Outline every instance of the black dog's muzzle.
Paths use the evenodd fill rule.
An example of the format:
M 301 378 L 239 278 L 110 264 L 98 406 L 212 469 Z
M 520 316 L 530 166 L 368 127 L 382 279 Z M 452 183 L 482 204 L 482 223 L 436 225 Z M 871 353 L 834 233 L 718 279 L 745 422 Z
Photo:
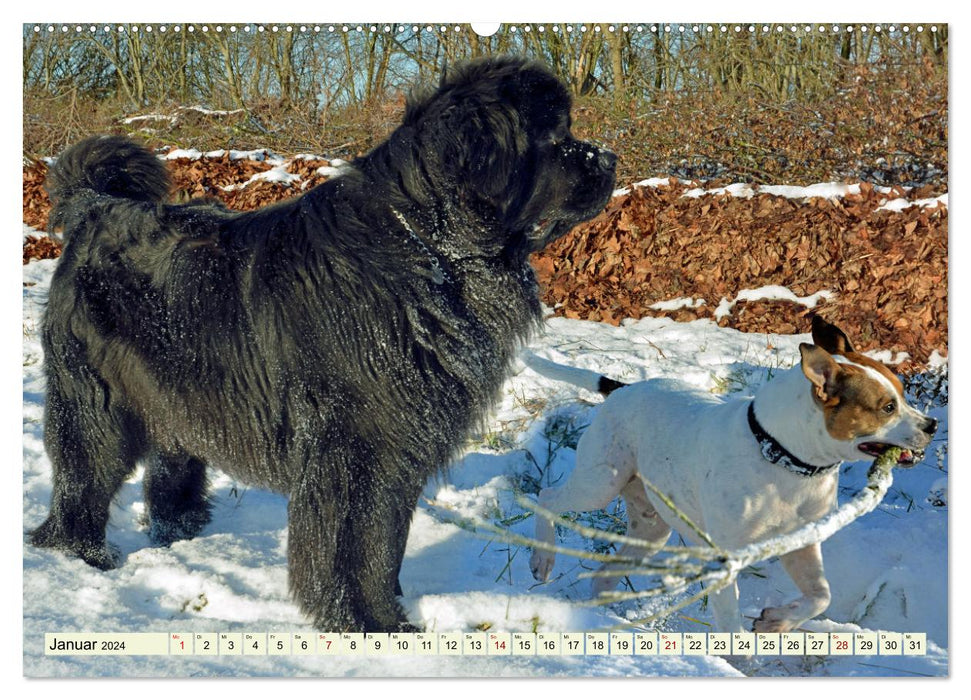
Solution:
M 604 171 L 612 172 L 616 170 L 617 156 L 613 152 L 602 148 L 598 148 L 597 159 L 597 164 L 600 169 Z

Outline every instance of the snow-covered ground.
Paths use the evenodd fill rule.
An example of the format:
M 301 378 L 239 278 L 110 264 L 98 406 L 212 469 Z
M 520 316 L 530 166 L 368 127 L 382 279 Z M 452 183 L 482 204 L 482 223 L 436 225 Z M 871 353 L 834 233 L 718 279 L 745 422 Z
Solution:
M 927 633 L 928 654 L 921 657 L 850 656 L 757 658 L 737 666 L 719 657 L 347 657 L 47 657 L 43 653 L 44 632 L 313 632 L 286 593 L 286 498 L 237 483 L 221 473 L 212 473 L 213 519 L 199 537 L 164 548 L 153 547 L 140 520 L 144 510 L 139 473 L 123 487 L 114 506 L 108 536 L 123 554 L 123 566 L 105 573 L 56 552 L 23 546 L 23 669 L 27 676 L 355 676 L 464 677 L 585 676 L 939 676 L 948 675 L 948 406 L 919 404 L 942 423 L 925 461 L 911 470 L 894 470 L 894 484 L 881 506 L 824 542 L 823 551 L 834 600 L 824 615 L 805 624 L 806 631 L 886 630 Z M 415 515 L 401 577 L 405 606 L 412 621 L 431 631 L 582 631 L 609 628 L 645 617 L 672 601 L 635 601 L 603 607 L 586 605 L 590 581 L 578 577 L 591 563 L 560 555 L 549 584 L 536 585 L 528 569 L 529 549 L 456 527 L 449 518 L 485 519 L 528 537 L 534 524 L 515 496 L 560 479 L 574 467 L 574 442 L 597 410 L 599 397 L 522 370 L 510 379 L 485 433 L 475 438 L 449 472 L 428 484 Z M 534 352 L 627 381 L 661 376 L 675 377 L 720 394 L 750 393 L 796 359 L 803 336 L 744 334 L 704 320 L 680 324 L 666 319 L 644 319 L 619 326 L 552 318 L 531 345 Z M 23 518 L 26 529 L 37 526 L 47 514 L 52 466 L 43 450 L 44 384 L 38 322 L 55 261 L 35 261 L 23 268 Z M 746 570 L 740 578 L 742 613 L 750 616 L 793 597 L 795 589 L 776 561 Z M 655 624 L 658 630 L 706 632 L 712 618 L 702 601 Z M 865 481 L 867 462 L 843 466 L 840 500 L 849 499 Z M 580 522 L 602 528 L 611 525 L 622 506 L 615 503 L 600 513 L 581 515 Z M 601 544 L 564 530 L 562 544 L 585 551 Z M 634 588 L 644 588 L 645 580 L 632 578 Z
M 761 185 L 745 183 L 734 183 L 726 186 L 708 189 L 699 187 L 692 188 L 684 193 L 683 197 L 695 198 L 707 195 L 728 195 L 748 199 L 758 194 L 767 194 L 797 200 L 807 200 L 812 198 L 841 199 L 848 195 L 859 195 L 862 191 L 860 183 L 851 183 L 827 182 L 805 186 L 783 185 Z M 929 207 L 948 207 L 948 194 L 943 194 L 933 198 L 910 199 L 906 196 L 890 198 L 894 192 L 904 192 L 905 196 L 913 190 L 908 187 L 893 188 L 882 186 L 874 186 L 874 191 L 886 197 L 877 210 L 888 210 L 898 212 L 912 206 Z M 662 187 L 670 184 L 671 178 L 649 178 L 614 191 L 615 196 L 630 193 L 631 189 L 643 187 Z M 681 180 L 681 184 L 690 185 L 691 181 Z

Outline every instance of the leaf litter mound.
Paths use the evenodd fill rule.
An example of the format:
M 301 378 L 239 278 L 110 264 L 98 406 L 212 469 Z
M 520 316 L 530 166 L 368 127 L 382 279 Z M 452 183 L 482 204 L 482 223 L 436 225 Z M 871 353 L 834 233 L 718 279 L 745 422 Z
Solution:
M 887 193 L 863 182 L 857 195 L 795 199 L 761 192 L 747 198 L 724 194 L 682 195 L 699 184 L 671 180 L 666 186 L 638 187 L 614 197 L 599 217 L 579 227 L 532 258 L 542 289 L 543 300 L 558 316 L 611 323 L 648 316 L 664 316 L 681 322 L 706 318 L 747 333 L 805 333 L 809 327 L 808 314 L 819 313 L 841 325 L 861 351 L 880 349 L 899 353 L 897 369 L 906 373 L 923 366 L 935 355 L 947 356 L 947 206 L 910 206 L 899 211 L 880 209 L 887 201 L 901 196 L 911 202 L 934 195 L 931 186 Z M 280 165 L 225 155 L 167 160 L 173 176 L 175 201 L 208 196 L 236 210 L 249 210 L 295 196 L 327 179 L 317 170 L 329 162 L 299 157 Z M 50 204 L 43 186 L 47 166 L 38 161 L 23 167 L 23 215 L 26 225 L 45 232 Z M 61 244 L 46 235 L 24 238 L 24 262 L 59 256 Z M 812 297 L 819 302 L 780 299 L 738 298 L 740 293 L 770 286 L 783 287 L 797 297 Z M 299 178 L 288 183 L 259 176 L 274 168 Z
M 839 323 L 861 350 L 883 349 L 910 355 L 898 368 L 904 371 L 926 363 L 934 353 L 947 355 L 947 208 L 943 206 L 911 206 L 898 212 L 880 208 L 890 199 L 905 195 L 910 202 L 933 194 L 922 189 L 882 193 L 864 182 L 857 193 L 834 199 L 816 197 L 800 200 L 765 193 L 743 198 L 721 193 L 685 198 L 684 193 L 695 186 L 672 181 L 665 187 L 639 187 L 612 200 L 603 214 L 559 240 L 533 258 L 546 302 L 560 316 L 618 324 L 625 318 L 664 316 L 683 321 L 706 318 L 747 333 L 806 333 L 810 325 L 806 316 L 816 312 Z M 782 286 L 801 298 L 828 292 L 830 296 L 814 305 L 786 300 L 741 300 L 724 310 L 740 293 L 768 286 Z M 658 303 L 683 299 L 687 305 L 674 309 L 658 307 Z

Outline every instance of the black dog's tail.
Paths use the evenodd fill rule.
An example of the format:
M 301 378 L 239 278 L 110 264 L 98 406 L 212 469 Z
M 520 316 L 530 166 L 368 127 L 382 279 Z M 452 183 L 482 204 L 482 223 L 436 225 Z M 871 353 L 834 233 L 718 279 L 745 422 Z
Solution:
M 171 187 L 171 180 L 166 166 L 154 154 L 125 136 L 92 136 L 66 149 L 56 160 L 48 172 L 45 185 L 53 205 L 50 221 L 55 225 L 63 218 L 64 210 L 71 198 L 85 191 L 138 201 L 161 202 L 168 197 Z
M 551 379 L 566 382 L 587 390 L 599 393 L 606 396 L 618 389 L 627 386 L 627 384 L 614 380 L 593 371 L 569 366 L 556 363 L 528 352 L 523 352 L 522 357 L 523 362 L 534 371 Z

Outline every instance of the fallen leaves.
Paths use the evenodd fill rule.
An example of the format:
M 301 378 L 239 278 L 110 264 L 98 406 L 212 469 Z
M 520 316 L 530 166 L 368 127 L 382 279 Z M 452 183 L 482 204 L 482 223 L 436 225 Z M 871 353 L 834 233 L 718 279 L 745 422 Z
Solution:
M 623 319 L 662 315 L 681 322 L 705 317 L 744 332 L 803 333 L 808 329 L 807 313 L 820 312 L 841 325 L 861 350 L 878 349 L 907 352 L 911 359 L 897 366 L 902 372 L 926 362 L 933 351 L 947 355 L 947 208 L 914 206 L 898 211 L 878 209 L 890 198 L 905 197 L 911 201 L 936 195 L 931 187 L 885 194 L 868 184 L 840 199 L 812 198 L 801 201 L 763 193 L 746 198 L 723 194 L 682 197 L 692 186 L 672 179 L 664 187 L 639 187 L 612 199 L 602 214 L 531 258 L 543 290 L 543 301 L 563 317 L 619 324 Z M 316 171 L 327 161 L 295 159 L 285 163 L 285 170 L 302 178 L 294 184 L 249 179 L 272 168 L 269 163 L 223 157 L 170 160 L 176 199 L 203 196 L 217 198 L 233 209 L 248 210 L 294 196 L 327 179 Z M 50 204 L 43 188 L 46 165 L 34 163 L 24 167 L 24 223 L 45 231 Z M 801 298 L 826 290 L 836 295 L 812 309 L 792 301 L 738 300 L 727 315 L 715 315 L 723 300 L 734 301 L 740 292 L 769 285 L 783 286 Z M 51 238 L 28 236 L 24 242 L 24 261 L 60 255 L 60 245 Z M 690 298 L 701 301 L 669 310 L 651 309 L 659 302 Z
M 34 259 L 51 259 L 59 257 L 62 251 L 62 247 L 60 243 L 53 239 L 47 236 L 40 237 L 34 236 L 26 236 L 24 240 L 23 249 L 23 265 Z
M 809 325 L 804 316 L 818 311 L 839 323 L 863 350 L 879 348 L 907 352 L 912 358 L 898 367 L 901 371 L 926 362 L 933 351 L 947 355 L 947 208 L 913 206 L 898 212 L 877 209 L 889 198 L 901 195 L 911 200 L 928 195 L 922 191 L 882 194 L 869 185 L 839 200 L 816 197 L 802 201 L 761 193 L 749 199 L 720 195 L 681 197 L 690 187 L 673 180 L 666 187 L 643 187 L 616 198 L 601 215 L 533 257 L 546 304 L 565 317 L 616 323 L 625 318 L 662 315 L 680 321 L 706 317 L 744 332 L 805 333 Z M 734 300 L 739 292 L 769 285 L 783 286 L 802 298 L 827 289 L 836 295 L 811 309 L 791 301 L 738 301 L 726 316 L 715 313 L 722 300 Z M 704 304 L 667 311 L 650 308 L 658 302 L 681 298 L 702 298 Z

